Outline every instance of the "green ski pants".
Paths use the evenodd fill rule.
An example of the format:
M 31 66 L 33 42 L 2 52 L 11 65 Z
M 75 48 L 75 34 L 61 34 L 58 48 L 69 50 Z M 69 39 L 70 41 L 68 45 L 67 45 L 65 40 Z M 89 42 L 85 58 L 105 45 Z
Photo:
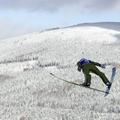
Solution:
M 85 83 L 91 83 L 91 77 L 90 73 L 93 73 L 99 76 L 105 84 L 110 81 L 108 79 L 107 77 L 106 77 L 104 73 L 99 70 L 94 64 L 85 64 L 82 69 L 83 72 L 85 77 Z

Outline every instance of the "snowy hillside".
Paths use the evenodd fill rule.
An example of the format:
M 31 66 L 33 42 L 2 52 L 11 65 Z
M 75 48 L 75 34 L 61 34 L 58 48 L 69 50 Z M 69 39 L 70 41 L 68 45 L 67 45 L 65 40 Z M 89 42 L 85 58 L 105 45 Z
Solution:
M 103 28 L 115 30 L 120 31 L 120 22 L 97 22 L 95 23 L 87 23 L 79 24 L 71 26 L 72 27 L 81 26 L 79 27 L 86 26 L 91 26 Z
M 0 119 L 3 120 L 114 120 L 119 120 L 120 116 L 119 114 L 120 112 L 120 80 L 119 82 L 120 74 L 119 75 L 120 70 L 118 66 L 117 70 L 117 74 L 115 80 L 111 89 L 111 94 L 104 98 L 104 93 L 87 89 L 67 83 L 54 77 L 50 75 L 51 72 L 59 77 L 69 81 L 75 82 L 79 84 L 83 82 L 84 78 L 83 74 L 77 71 L 76 62 L 82 57 L 86 58 L 102 63 L 114 63 L 119 65 L 120 55 L 120 30 L 110 27 L 110 29 L 101 26 L 87 25 L 80 26 L 49 30 L 38 33 L 34 33 L 10 39 L 0 41 Z M 105 90 L 105 86 L 101 80 L 98 76 L 92 75 L 92 83 L 91 87 L 96 88 L 100 90 Z M 109 79 L 111 74 L 111 67 L 113 66 L 109 66 L 105 69 L 100 69 L 105 72 Z

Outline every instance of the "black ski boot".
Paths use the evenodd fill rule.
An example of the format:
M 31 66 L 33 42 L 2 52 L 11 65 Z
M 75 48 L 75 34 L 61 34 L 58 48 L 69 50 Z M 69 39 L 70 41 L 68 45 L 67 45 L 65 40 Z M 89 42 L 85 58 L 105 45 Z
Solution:
M 81 85 L 85 87 L 90 87 L 91 83 L 87 83 L 85 82 Z
M 106 84 L 109 89 L 110 89 L 111 85 L 110 81 L 109 83 L 108 81 Z

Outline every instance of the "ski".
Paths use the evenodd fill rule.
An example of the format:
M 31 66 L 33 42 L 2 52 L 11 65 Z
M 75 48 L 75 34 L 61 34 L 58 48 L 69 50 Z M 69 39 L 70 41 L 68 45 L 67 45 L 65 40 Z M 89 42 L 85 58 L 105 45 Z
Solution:
M 105 95 L 106 97 L 109 93 L 113 82 L 115 77 L 116 71 L 116 67 L 113 67 L 112 70 L 111 80 L 110 78 L 111 85 L 109 89 L 107 86 L 105 93 Z
M 49 74 L 56 78 L 60 80 L 74 85 L 86 88 L 91 90 L 100 92 L 105 93 L 107 93 L 105 91 L 94 88 L 90 87 L 86 87 L 81 84 L 80 84 L 73 82 L 69 81 L 59 77 L 52 73 Z

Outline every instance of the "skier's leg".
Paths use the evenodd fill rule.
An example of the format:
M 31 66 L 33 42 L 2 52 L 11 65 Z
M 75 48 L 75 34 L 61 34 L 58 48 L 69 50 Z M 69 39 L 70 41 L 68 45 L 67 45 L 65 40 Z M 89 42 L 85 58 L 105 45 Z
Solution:
M 84 73 L 85 78 L 85 82 L 84 82 L 86 85 L 90 86 L 91 82 L 91 75 L 88 73 Z
M 84 76 L 85 78 L 85 83 L 84 81 L 83 85 L 90 86 L 91 82 L 91 77 L 89 69 L 89 65 L 85 65 L 85 67 L 83 69 Z
M 108 79 L 104 73 L 99 70 L 95 65 L 93 70 L 92 68 L 92 72 L 99 76 L 106 85 L 108 86 L 110 83 Z

